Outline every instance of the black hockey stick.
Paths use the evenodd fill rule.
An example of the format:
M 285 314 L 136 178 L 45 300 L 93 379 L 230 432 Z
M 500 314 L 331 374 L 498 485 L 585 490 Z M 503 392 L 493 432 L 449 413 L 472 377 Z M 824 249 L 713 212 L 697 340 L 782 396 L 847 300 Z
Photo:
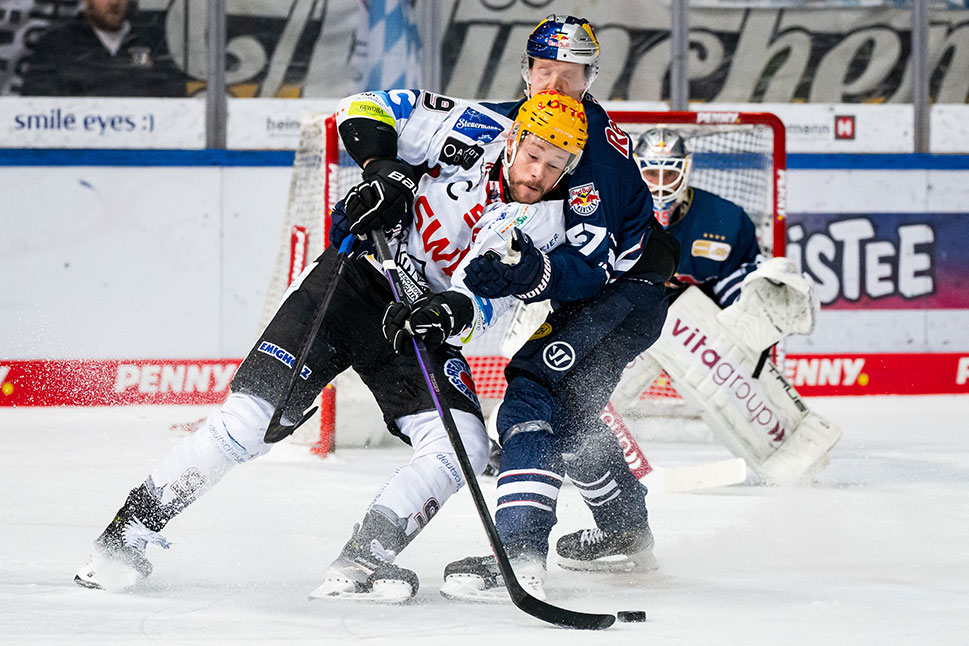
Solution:
M 477 512 L 486 531 L 506 587 L 513 603 L 523 611 L 543 621 L 568 628 L 592 630 L 609 628 L 616 620 L 615 615 L 585 613 L 561 608 L 542 601 L 529 594 L 520 584 L 510 563 L 480 488 L 450 409 L 444 402 L 440 387 L 429 355 L 423 342 L 414 336 L 413 341 L 418 361 L 438 413 L 455 451 L 460 468 L 466 481 Z M 390 253 L 384 232 L 378 229 L 370 235 L 376 247 L 376 253 L 391 284 L 395 300 L 402 302 L 403 294 L 396 264 Z
M 292 374 L 287 387 L 278 401 L 264 437 L 265 443 L 276 443 L 289 436 L 300 426 L 308 420 L 318 410 L 317 406 L 311 407 L 295 424 L 287 425 L 282 422 L 282 416 L 305 364 L 315 338 L 318 333 L 326 314 L 335 291 L 336 286 L 342 276 L 346 259 L 354 241 L 354 237 L 348 235 L 341 244 L 338 254 L 334 273 L 329 282 L 323 299 L 314 314 L 314 318 L 302 342 L 298 357 L 292 367 Z

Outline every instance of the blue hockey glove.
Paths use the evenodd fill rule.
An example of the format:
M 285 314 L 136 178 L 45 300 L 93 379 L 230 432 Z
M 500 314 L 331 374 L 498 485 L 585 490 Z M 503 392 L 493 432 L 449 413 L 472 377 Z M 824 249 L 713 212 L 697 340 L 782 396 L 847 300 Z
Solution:
M 541 294 L 547 289 L 551 276 L 551 264 L 547 255 L 536 247 L 528 235 L 515 228 L 512 233 L 510 252 L 505 259 L 501 259 L 496 252 L 490 251 L 470 261 L 466 269 L 465 283 L 474 293 L 486 298 L 495 298 L 512 295 L 525 301 L 542 300 Z
M 331 245 L 338 247 L 342 244 L 343 240 L 350 234 L 349 229 L 349 222 L 346 211 L 344 201 L 340 200 L 333 208 L 330 215 L 330 228 L 328 233 L 328 237 Z
M 383 229 L 390 240 L 399 237 L 410 224 L 412 217 L 411 207 L 416 196 L 418 177 L 413 167 L 398 159 L 379 159 L 369 162 L 363 172 L 363 181 L 349 191 L 344 201 L 350 233 L 361 238 L 377 228 Z
M 382 324 L 384 336 L 390 341 L 397 353 L 403 354 L 414 347 L 410 340 L 414 337 L 421 339 L 428 349 L 434 349 L 444 343 L 447 338 L 471 324 L 473 316 L 473 309 L 470 299 L 466 296 L 456 292 L 447 291 L 437 294 L 429 294 L 419 299 L 412 305 L 395 302 L 389 304 L 385 311 Z

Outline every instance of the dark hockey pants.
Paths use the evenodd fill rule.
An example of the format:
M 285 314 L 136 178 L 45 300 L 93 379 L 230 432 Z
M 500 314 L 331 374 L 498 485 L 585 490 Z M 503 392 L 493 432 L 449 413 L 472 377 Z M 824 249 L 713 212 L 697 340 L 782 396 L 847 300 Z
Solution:
M 607 286 L 596 299 L 564 305 L 547 318 L 551 333 L 532 339 L 517 353 L 506 368 L 508 388 L 498 414 L 498 427 L 502 442 L 496 525 L 505 544 L 519 544 L 544 553 L 548 550 L 548 536 L 556 520 L 555 503 L 563 472 L 577 485 L 600 528 L 614 530 L 641 526 L 647 523 L 644 490 L 627 467 L 618 441 L 598 416 L 612 395 L 626 365 L 658 339 L 667 314 L 667 293 L 664 286 L 633 279 L 621 279 Z

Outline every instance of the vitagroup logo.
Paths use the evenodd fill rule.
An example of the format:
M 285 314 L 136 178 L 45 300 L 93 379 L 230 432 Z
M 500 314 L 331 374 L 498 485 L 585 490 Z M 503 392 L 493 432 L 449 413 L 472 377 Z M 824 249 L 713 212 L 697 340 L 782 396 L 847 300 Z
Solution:
M 493 141 L 504 129 L 500 124 L 486 115 L 470 108 L 468 108 L 459 116 L 452 129 L 480 143 L 487 143 Z
M 258 348 L 258 351 L 273 357 L 291 368 L 294 364 L 295 358 L 291 353 L 269 342 L 262 342 Z M 302 379 L 307 380 L 312 373 L 312 371 L 309 367 L 304 365 L 300 373 Z

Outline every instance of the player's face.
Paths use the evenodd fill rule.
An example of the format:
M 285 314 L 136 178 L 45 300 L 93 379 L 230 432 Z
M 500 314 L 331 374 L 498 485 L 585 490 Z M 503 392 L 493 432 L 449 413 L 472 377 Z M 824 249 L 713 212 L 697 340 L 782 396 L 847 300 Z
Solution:
M 531 96 L 546 90 L 555 90 L 580 102 L 586 88 L 587 83 L 584 64 L 544 59 L 534 59 L 530 72 L 530 88 Z
M 648 168 L 650 169 L 642 169 L 641 173 L 648 186 L 652 187 L 662 187 L 667 195 L 672 193 L 678 189 L 683 180 L 683 175 L 681 171 L 674 169 Z
M 85 5 L 85 12 L 89 21 L 98 28 L 107 31 L 116 31 L 122 28 L 128 9 L 128 0 L 86 0 Z
M 555 185 L 562 175 L 571 155 L 568 152 L 535 136 L 527 133 L 519 144 L 514 161 L 509 169 L 509 191 L 514 201 L 526 204 L 532 204 L 541 200 Z

